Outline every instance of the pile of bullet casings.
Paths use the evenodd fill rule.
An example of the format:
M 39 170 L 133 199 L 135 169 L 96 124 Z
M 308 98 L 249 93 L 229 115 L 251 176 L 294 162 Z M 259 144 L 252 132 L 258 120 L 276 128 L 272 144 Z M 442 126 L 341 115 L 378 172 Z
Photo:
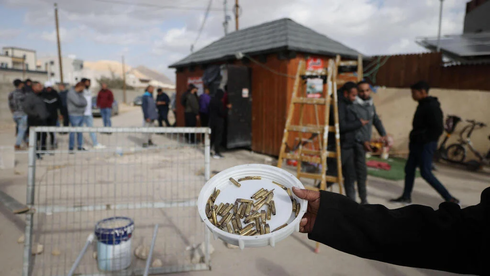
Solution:
M 215 202 L 220 193 L 220 189 L 215 189 L 209 198 L 206 205 L 205 212 L 210 221 L 217 227 L 230 233 L 245 236 L 249 236 L 262 235 L 271 233 L 270 227 L 267 222 L 272 216 L 276 215 L 276 210 L 273 198 L 275 189 L 269 190 L 262 188 L 250 197 L 251 199 L 238 198 L 234 203 L 220 203 L 218 207 Z M 300 210 L 300 203 L 293 197 L 290 189 L 279 183 L 272 181 L 273 183 L 286 191 L 290 197 L 292 202 L 292 211 L 297 218 Z M 241 187 L 240 182 L 248 180 L 260 180 L 261 176 L 251 176 L 242 178 L 237 181 L 232 178 L 228 179 L 237 187 Z M 287 226 L 288 222 L 271 231 L 274 232 Z M 266 210 L 259 211 L 263 206 L 267 206 Z

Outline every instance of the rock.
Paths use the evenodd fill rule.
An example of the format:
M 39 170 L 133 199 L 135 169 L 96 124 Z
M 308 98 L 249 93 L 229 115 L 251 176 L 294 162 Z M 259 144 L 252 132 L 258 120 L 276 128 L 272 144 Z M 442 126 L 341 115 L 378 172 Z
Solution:
M 135 252 L 134 253 L 136 257 L 142 260 L 146 260 L 148 257 L 150 251 L 150 247 L 146 245 L 139 245 L 135 250 Z
M 53 249 L 51 253 L 53 256 L 57 256 L 61 255 L 61 251 L 58 249 Z
M 153 261 L 151 265 L 151 267 L 162 267 L 163 265 L 162 261 L 159 259 L 157 259 Z
M 44 246 L 42 244 L 36 243 L 32 248 L 32 254 L 34 255 L 41 254 L 43 251 L 44 250 Z
M 240 247 L 227 243 L 226 244 L 227 248 L 230 249 L 237 249 Z
M 191 262 L 194 264 L 198 264 L 199 263 L 204 262 L 205 256 L 205 245 L 206 244 L 202 243 L 197 246 L 196 246 L 192 252 L 191 258 Z M 213 252 L 214 254 L 214 248 L 210 243 L 208 248 L 209 252 L 209 254 L 210 256 Z
M 25 241 L 25 235 L 24 234 L 20 236 L 17 241 L 19 244 L 22 243 L 26 242 Z
M 93 252 L 92 257 L 94 258 L 92 259 L 97 259 L 97 252 Z

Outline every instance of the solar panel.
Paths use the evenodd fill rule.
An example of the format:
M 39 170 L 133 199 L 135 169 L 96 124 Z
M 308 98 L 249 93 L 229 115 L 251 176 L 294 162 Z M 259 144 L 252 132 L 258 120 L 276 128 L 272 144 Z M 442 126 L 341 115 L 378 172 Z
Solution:
M 477 56 L 483 56 L 490 55 L 490 32 L 486 32 L 484 33 L 472 34 L 468 34 L 448 36 L 441 37 L 440 43 L 440 47 L 443 51 L 450 52 L 454 54 L 462 57 Z M 422 38 L 419 42 L 421 45 L 429 49 L 437 48 L 437 38 Z

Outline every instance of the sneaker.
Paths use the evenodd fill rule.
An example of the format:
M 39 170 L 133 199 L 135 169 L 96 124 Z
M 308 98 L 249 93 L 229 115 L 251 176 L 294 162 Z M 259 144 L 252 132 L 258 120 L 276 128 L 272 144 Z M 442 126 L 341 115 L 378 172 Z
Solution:
M 143 143 L 142 147 L 144 148 L 148 148 L 148 143 Z
M 452 198 L 446 201 L 447 202 L 454 203 L 459 205 L 460 203 L 460 201 L 459 200 L 455 198 Z
M 69 154 L 74 154 L 75 153 L 73 148 L 69 149 Z
M 83 147 L 82 148 L 78 148 L 78 151 L 87 151 L 87 149 Z
M 24 149 L 19 145 L 15 145 L 15 151 L 20 151 Z
M 410 198 L 406 198 L 402 196 L 400 197 L 395 199 L 391 199 L 390 202 L 395 203 L 409 204 L 411 203 L 411 199 Z
M 153 140 L 149 140 L 147 144 L 149 145 L 147 146 L 157 146 L 151 141 Z
M 101 144 L 98 144 L 96 145 L 92 148 L 97 149 L 104 149 L 107 147 Z
M 225 157 L 220 154 L 214 154 L 213 157 L 215 159 L 221 159 Z

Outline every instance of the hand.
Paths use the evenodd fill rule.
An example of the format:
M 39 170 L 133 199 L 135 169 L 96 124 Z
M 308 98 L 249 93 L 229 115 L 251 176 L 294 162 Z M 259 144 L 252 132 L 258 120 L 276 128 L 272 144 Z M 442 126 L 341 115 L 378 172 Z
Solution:
M 360 119 L 360 120 L 362 124 L 362 126 L 364 126 L 368 124 L 370 122 L 367 120 Z
M 381 140 L 383 141 L 384 145 L 388 145 L 388 136 L 384 136 L 380 138 L 382 139 Z
M 302 199 L 307 199 L 308 203 L 307 211 L 303 217 L 300 222 L 300 232 L 304 233 L 308 233 L 312 232 L 315 222 L 320 204 L 320 192 L 316 191 L 312 191 L 303 189 L 300 189 L 293 187 L 293 191 L 295 195 Z
M 227 104 L 227 108 L 230 109 L 232 108 L 232 104 L 230 103 L 231 104 Z
M 365 141 L 363 144 L 364 148 L 367 152 L 372 152 L 373 150 L 370 145 L 370 142 L 369 141 Z
M 151 122 L 151 120 L 152 119 L 148 118 L 147 117 L 146 122 Z

